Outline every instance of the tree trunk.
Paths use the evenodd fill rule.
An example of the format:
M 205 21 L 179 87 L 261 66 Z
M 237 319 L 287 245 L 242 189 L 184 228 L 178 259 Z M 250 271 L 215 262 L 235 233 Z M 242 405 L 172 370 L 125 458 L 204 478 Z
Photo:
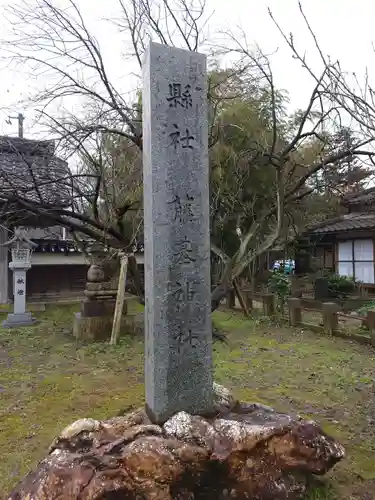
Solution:
M 211 310 L 212 312 L 218 308 L 221 302 L 227 295 L 230 287 L 233 265 L 232 261 L 227 261 L 224 271 L 223 276 L 219 284 L 215 288 L 212 292 L 211 297 Z

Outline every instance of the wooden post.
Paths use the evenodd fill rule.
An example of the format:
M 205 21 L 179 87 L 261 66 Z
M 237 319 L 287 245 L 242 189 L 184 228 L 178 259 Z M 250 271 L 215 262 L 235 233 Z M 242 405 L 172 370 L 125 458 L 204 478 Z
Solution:
M 302 321 L 301 306 L 301 300 L 297 298 L 289 298 L 288 300 L 289 312 L 289 319 L 290 325 L 294 327 L 298 326 L 301 322 Z
M 338 318 L 337 313 L 339 309 L 338 304 L 332 302 L 322 303 L 323 324 L 325 332 L 333 336 L 338 328 Z
M 122 255 L 121 260 L 121 264 L 118 287 L 115 310 L 114 314 L 112 330 L 110 344 L 113 345 L 117 344 L 121 326 L 121 321 L 124 303 L 126 282 L 128 262 L 128 255 Z
M 375 310 L 368 310 L 367 313 L 367 325 L 370 331 L 370 339 L 371 345 L 375 347 Z
M 240 304 L 245 316 L 248 317 L 249 317 L 249 313 L 243 296 L 236 280 L 233 280 L 233 284 L 235 293 L 237 296 Z
M 268 294 L 263 294 L 263 311 L 265 316 L 273 317 L 275 314 L 275 295 L 271 293 L 266 293 Z

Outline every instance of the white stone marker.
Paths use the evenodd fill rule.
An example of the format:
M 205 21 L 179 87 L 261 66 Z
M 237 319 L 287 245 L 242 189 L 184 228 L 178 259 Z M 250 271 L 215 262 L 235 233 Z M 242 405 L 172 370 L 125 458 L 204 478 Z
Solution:
M 31 262 L 30 258 L 32 250 L 37 245 L 26 237 L 25 233 L 21 228 L 16 228 L 14 237 L 3 245 L 6 247 L 10 247 L 12 255 L 12 260 L 9 264 L 9 268 L 13 271 L 14 308 L 13 313 L 9 313 L 7 317 L 2 323 L 3 327 L 9 328 L 16 327 L 33 325 L 36 321 L 32 314 L 26 310 L 26 273 L 31 267 Z
M 146 406 L 149 415 L 154 422 L 161 423 L 178 411 L 186 411 L 192 414 L 209 414 L 212 410 L 212 338 L 211 315 L 209 213 L 207 86 L 206 57 L 201 54 L 151 43 L 146 54 L 143 69 L 143 166 L 144 200 L 146 325 L 145 340 L 146 347 L 145 360 Z

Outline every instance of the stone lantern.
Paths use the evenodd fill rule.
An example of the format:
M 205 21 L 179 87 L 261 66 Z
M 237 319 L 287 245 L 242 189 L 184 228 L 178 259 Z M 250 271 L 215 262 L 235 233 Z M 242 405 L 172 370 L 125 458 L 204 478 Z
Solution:
M 74 314 L 73 333 L 77 339 L 86 340 L 103 340 L 110 339 L 116 302 L 118 287 L 118 278 L 119 260 L 111 257 L 111 253 L 107 251 L 103 245 L 98 242 L 94 242 L 89 245 L 86 248 L 91 264 L 87 274 L 87 280 L 80 312 Z M 123 316 L 125 317 L 127 313 L 126 302 L 123 308 Z
M 25 230 L 21 228 L 17 228 L 14 233 L 14 237 L 3 245 L 10 248 L 12 258 L 9 267 L 13 273 L 14 313 L 9 313 L 6 320 L 3 321 L 3 326 L 8 328 L 13 327 L 27 326 L 35 323 L 36 321 L 29 312 L 26 311 L 26 271 L 31 268 L 31 256 L 33 249 L 38 246 L 27 238 Z

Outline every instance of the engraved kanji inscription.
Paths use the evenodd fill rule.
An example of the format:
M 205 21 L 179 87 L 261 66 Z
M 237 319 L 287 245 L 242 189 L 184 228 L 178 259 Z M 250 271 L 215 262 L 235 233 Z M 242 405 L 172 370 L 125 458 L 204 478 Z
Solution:
M 183 149 L 193 149 L 192 141 L 196 138 L 190 133 L 187 127 L 184 132 L 181 132 L 178 124 L 172 124 L 173 130 L 169 135 L 171 141 L 170 145 L 174 147 L 176 151 L 179 145 Z
M 194 218 L 194 213 L 192 207 L 193 202 L 195 198 L 187 193 L 185 197 L 180 197 L 179 195 L 175 195 L 172 201 L 167 203 L 174 207 L 174 211 L 173 220 L 179 222 L 183 224 L 190 221 Z
M 173 296 L 174 303 L 177 311 L 181 311 L 184 305 L 194 299 L 195 295 L 195 287 L 193 283 L 189 281 L 185 282 L 177 281 L 175 284 L 169 283 L 168 286 L 168 293 Z
M 183 87 L 180 83 L 169 83 L 169 95 L 166 100 L 169 102 L 169 107 L 173 107 L 175 108 L 179 107 L 187 109 L 192 107 L 192 101 L 191 86 L 192 85 L 188 84 Z
M 17 291 L 17 295 L 22 295 L 20 296 L 24 295 L 24 290 L 20 289 Z
M 22 278 L 18 278 L 17 280 L 17 284 L 24 284 L 24 279 Z
M 191 263 L 196 262 L 193 251 L 191 242 L 185 237 L 176 243 L 176 250 L 173 255 L 175 258 L 175 264 L 187 264 Z
M 177 332 L 173 335 L 173 339 L 176 341 L 177 345 L 177 351 L 179 355 L 181 353 L 181 349 L 184 345 L 188 345 L 193 348 L 196 348 L 196 342 L 198 338 L 198 336 L 194 334 L 190 328 L 185 328 L 184 326 L 180 325 L 178 328 Z

